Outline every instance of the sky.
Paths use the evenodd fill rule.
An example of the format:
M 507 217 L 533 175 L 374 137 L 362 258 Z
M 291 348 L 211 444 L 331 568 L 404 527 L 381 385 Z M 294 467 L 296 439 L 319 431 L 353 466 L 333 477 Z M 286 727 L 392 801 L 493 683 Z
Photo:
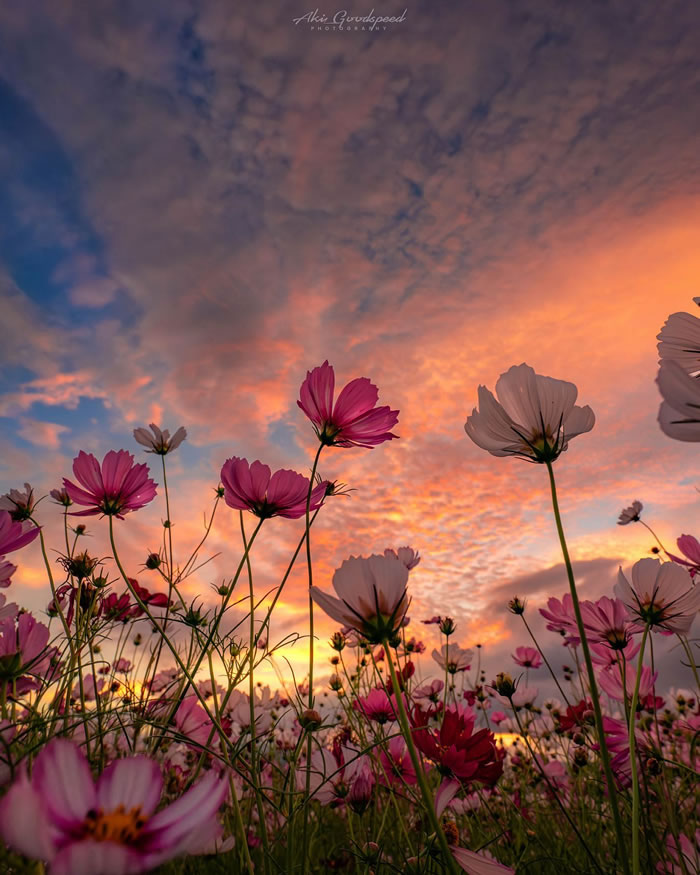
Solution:
M 609 593 L 618 568 L 649 554 L 653 539 L 641 525 L 616 526 L 619 510 L 636 498 L 664 544 L 698 531 L 697 447 L 667 439 L 657 427 L 656 336 L 670 312 L 693 310 L 699 274 L 700 128 L 699 5 L 622 0 L 567 4 L 550 0 L 382 1 L 373 12 L 403 19 L 370 31 L 312 25 L 305 0 L 246 2 L 25 2 L 0 11 L 0 361 L 0 491 L 29 481 L 40 495 L 59 485 L 77 453 L 126 448 L 161 474 L 130 435 L 136 425 L 186 426 L 188 441 L 168 459 L 176 555 L 185 557 L 200 537 L 224 460 L 235 455 L 308 474 L 315 449 L 314 432 L 295 402 L 307 370 L 329 359 L 339 385 L 365 375 L 379 387 L 380 402 L 400 410 L 397 440 L 369 450 L 330 448 L 321 455 L 321 473 L 354 489 L 324 506 L 314 532 L 315 582 L 327 589 L 342 559 L 409 544 L 424 557 L 411 576 L 412 616 L 453 615 L 461 645 L 481 644 L 490 673 L 509 668 L 513 648 L 529 642 L 505 606 L 512 595 L 527 596 L 532 627 L 541 632 L 537 608 L 567 589 L 543 467 L 489 456 L 469 441 L 462 429 L 480 383 L 491 387 L 509 366 L 525 361 L 540 373 L 574 382 L 598 418 L 593 432 L 575 439 L 556 465 L 564 522 L 583 598 Z M 187 582 L 187 595 L 207 603 L 241 556 L 238 515 L 222 506 L 207 547 L 212 560 Z M 142 562 L 158 546 L 165 510 L 159 499 L 118 525 L 117 538 L 130 569 L 144 585 L 156 586 Z M 266 523 L 253 559 L 256 589 L 261 595 L 279 581 L 304 523 L 275 519 Z M 11 595 L 40 613 L 49 597 L 37 544 L 24 551 Z M 307 630 L 306 583 L 301 564 L 284 592 L 270 638 Z M 52 549 L 61 549 L 61 511 L 47 499 L 39 513 Z M 89 526 L 89 549 L 107 556 L 106 522 L 94 519 Z M 304 642 L 287 651 L 291 665 L 303 675 Z M 558 640 L 544 639 L 555 663 L 565 661 Z M 331 2 L 316 11 L 330 19 L 344 6 Z M 368 15 L 372 9 L 354 0 L 347 14 Z M 318 617 L 320 642 L 335 627 Z M 431 626 L 414 630 L 432 645 Z M 668 683 L 681 679 L 661 660 Z

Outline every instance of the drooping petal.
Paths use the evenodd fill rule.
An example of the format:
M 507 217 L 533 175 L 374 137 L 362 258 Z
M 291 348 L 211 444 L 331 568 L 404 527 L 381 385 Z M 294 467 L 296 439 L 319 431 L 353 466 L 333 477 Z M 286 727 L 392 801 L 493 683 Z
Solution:
M 312 598 L 326 614 L 343 626 L 348 625 L 354 628 L 360 619 L 350 611 L 343 602 L 329 595 L 316 586 L 312 586 L 309 591 Z
M 104 771 L 97 782 L 97 800 L 99 808 L 106 812 L 110 812 L 122 805 L 127 811 L 133 808 L 140 808 L 143 815 L 149 817 L 155 810 L 160 800 L 163 785 L 160 769 L 156 762 L 143 755 L 115 760 Z
M 435 812 L 439 819 L 447 806 L 460 790 L 461 785 L 458 780 L 445 778 L 441 783 L 435 796 Z
M 515 870 L 509 867 L 502 865 L 492 858 L 486 856 L 482 853 L 474 852 L 464 848 L 455 847 L 451 847 L 452 852 L 455 859 L 462 869 L 470 875 L 506 875 L 506 873 L 514 875 Z
M 98 842 L 91 839 L 83 839 L 69 844 L 62 848 L 51 863 L 50 875 L 134 875 L 147 871 L 147 867 L 141 854 L 134 849 L 112 842 Z

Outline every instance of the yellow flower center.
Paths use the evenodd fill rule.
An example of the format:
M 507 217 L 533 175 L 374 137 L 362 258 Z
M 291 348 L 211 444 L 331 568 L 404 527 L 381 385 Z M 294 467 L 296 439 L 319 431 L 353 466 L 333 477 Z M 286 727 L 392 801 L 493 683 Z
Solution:
M 98 842 L 107 841 L 128 845 L 136 842 L 147 820 L 141 813 L 141 807 L 135 807 L 127 811 L 121 805 L 111 812 L 107 812 L 91 810 L 88 814 L 84 825 L 86 833 Z

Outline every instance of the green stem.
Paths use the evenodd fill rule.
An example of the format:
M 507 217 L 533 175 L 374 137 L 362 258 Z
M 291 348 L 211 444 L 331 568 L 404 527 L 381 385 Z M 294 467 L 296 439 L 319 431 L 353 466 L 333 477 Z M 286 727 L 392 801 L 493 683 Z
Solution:
M 649 624 L 647 623 L 644 630 L 638 658 L 635 686 L 630 707 L 629 722 L 629 751 L 632 785 L 632 865 L 633 875 L 640 875 L 639 815 L 640 811 L 639 782 L 635 748 L 635 720 L 643 663 L 643 659 L 646 642 L 649 632 Z
M 603 726 L 602 714 L 594 670 L 582 618 L 573 571 L 561 519 L 552 464 L 548 461 L 546 465 L 548 470 L 553 510 L 559 539 L 566 568 L 573 607 L 587 671 L 602 762 L 605 775 L 617 839 L 617 853 L 625 873 L 629 875 L 629 865 L 625 849 L 624 833 L 618 803 L 617 792 Z
M 415 746 L 405 707 L 401 690 L 391 654 L 389 642 L 386 638 L 383 643 L 398 709 L 399 721 L 413 767 L 416 775 L 427 816 L 438 840 L 442 852 L 444 864 L 453 875 L 460 875 L 460 869 L 449 847 L 448 843 L 437 816 L 433 797 L 425 776 L 421 761 Z

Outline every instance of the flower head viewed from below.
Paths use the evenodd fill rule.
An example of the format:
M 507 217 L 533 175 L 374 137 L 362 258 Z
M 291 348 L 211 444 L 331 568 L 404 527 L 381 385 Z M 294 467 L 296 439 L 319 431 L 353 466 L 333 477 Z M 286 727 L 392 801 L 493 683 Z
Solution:
M 662 361 L 657 378 L 657 384 L 663 399 L 659 409 L 658 419 L 661 429 L 667 436 L 679 441 L 692 442 L 700 441 L 700 384 L 697 377 L 690 377 L 676 360 L 671 359 Z
M 164 456 L 179 447 L 186 438 L 187 433 L 184 427 L 179 427 L 171 437 L 168 429 L 162 430 L 152 422 L 149 427 L 150 432 L 145 428 L 141 427 L 134 429 L 133 434 L 136 441 L 146 448 L 146 452 L 152 453 Z
M 66 493 L 74 504 L 88 506 L 87 510 L 70 512 L 75 516 L 85 516 L 101 514 L 123 519 L 125 514 L 142 508 L 156 497 L 156 483 L 149 476 L 149 470 L 147 464 L 134 464 L 134 457 L 125 450 L 107 452 L 101 465 L 93 455 L 81 451 L 73 463 L 73 472 L 80 486 L 65 478 L 63 482 Z
M 367 558 L 357 557 L 346 559 L 334 574 L 332 583 L 338 598 L 328 595 L 316 586 L 311 587 L 311 597 L 329 616 L 344 626 L 348 626 L 356 630 L 371 642 L 378 643 L 394 637 L 400 628 L 408 608 L 407 587 L 409 572 L 405 564 L 395 557 L 375 554 Z
M 39 536 L 40 529 L 28 522 L 22 522 L 14 521 L 10 512 L 4 510 L 0 510 L 0 556 L 18 550 L 32 542 L 35 538 Z
M 657 559 L 645 558 L 635 563 L 631 570 L 631 583 L 620 568 L 615 591 L 617 596 L 627 607 L 631 613 L 656 631 L 665 631 L 687 636 L 694 620 L 700 610 L 700 587 L 694 585 L 688 571 L 674 562 L 662 563 Z
M 377 407 L 378 395 L 377 387 L 366 378 L 356 378 L 346 385 L 334 402 L 335 376 L 333 367 L 326 362 L 308 372 L 300 390 L 300 399 L 296 402 L 312 423 L 321 444 L 331 446 L 372 448 L 385 441 L 397 438 L 390 430 L 397 423 L 399 411 L 392 410 L 387 406 Z
M 309 479 L 291 470 L 283 469 L 272 474 L 269 467 L 258 461 L 249 464 L 247 460 L 236 457 L 232 457 L 225 462 L 221 470 L 221 478 L 224 488 L 224 497 L 226 504 L 235 509 L 249 511 L 262 520 L 277 516 L 290 519 L 297 519 L 305 515 L 309 490 Z M 326 482 L 322 481 L 311 492 L 309 509 L 313 512 L 319 509 L 326 495 Z
M 463 428 L 472 441 L 495 456 L 515 456 L 531 462 L 550 463 L 566 450 L 571 439 L 592 429 L 596 419 L 590 407 L 576 407 L 577 390 L 574 384 L 536 374 L 532 368 L 525 364 L 512 367 L 498 379 L 495 390 L 498 401 L 484 385 L 478 388 L 479 407 L 474 409 Z

